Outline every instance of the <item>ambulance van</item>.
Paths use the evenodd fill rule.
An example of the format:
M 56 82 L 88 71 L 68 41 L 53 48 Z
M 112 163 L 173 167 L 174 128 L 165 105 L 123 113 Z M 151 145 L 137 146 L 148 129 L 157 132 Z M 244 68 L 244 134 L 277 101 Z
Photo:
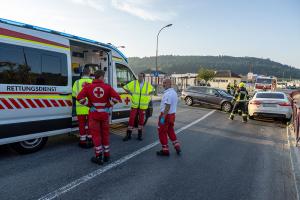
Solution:
M 46 143 L 49 136 L 74 132 L 78 130 L 77 121 L 72 95 L 72 85 L 74 81 L 80 78 L 81 69 L 85 66 L 89 66 L 95 69 L 102 69 L 106 71 L 105 82 L 113 86 L 118 91 L 122 98 L 123 102 L 114 106 L 110 114 L 110 123 L 126 122 L 129 116 L 131 101 L 131 97 L 121 88 L 127 83 L 137 78 L 128 65 L 128 60 L 115 46 L 68 34 L 26 24 L 4 19 L 0 19 L 0 145 L 9 144 L 17 151 L 21 153 L 30 153 L 41 149 Z M 150 116 L 152 112 L 148 110 L 146 118 Z

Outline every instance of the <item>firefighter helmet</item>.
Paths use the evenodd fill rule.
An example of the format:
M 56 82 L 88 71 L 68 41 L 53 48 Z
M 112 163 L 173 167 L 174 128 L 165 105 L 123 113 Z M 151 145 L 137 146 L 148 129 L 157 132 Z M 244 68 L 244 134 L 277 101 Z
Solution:
M 239 88 L 245 87 L 245 83 L 241 82 L 240 84 L 239 82 Z

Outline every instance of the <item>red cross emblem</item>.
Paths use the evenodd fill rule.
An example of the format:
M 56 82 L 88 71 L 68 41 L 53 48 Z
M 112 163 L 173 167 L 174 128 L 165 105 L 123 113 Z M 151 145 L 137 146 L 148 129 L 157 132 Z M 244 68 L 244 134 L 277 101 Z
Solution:
M 95 88 L 94 88 L 93 92 L 94 96 L 98 98 L 102 98 L 104 95 L 104 91 L 101 87 L 97 87 Z
M 127 96 L 124 101 L 126 104 L 127 106 L 128 104 L 130 101 L 130 100 Z

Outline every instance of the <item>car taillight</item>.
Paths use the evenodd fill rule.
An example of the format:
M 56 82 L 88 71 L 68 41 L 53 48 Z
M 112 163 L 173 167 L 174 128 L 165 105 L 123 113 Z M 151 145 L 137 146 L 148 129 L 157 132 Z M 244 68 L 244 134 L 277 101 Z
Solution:
M 278 103 L 279 106 L 290 106 L 292 105 L 288 102 L 281 102 L 283 103 Z
M 255 100 L 248 102 L 253 105 L 260 105 L 262 103 L 260 101 Z

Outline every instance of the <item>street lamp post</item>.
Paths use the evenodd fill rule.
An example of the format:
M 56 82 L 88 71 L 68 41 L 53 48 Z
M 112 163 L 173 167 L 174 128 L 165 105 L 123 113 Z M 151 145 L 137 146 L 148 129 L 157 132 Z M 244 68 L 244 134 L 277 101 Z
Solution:
M 158 82 L 158 41 L 160 32 L 165 28 L 172 26 L 172 24 L 169 24 L 165 26 L 160 29 L 157 35 L 156 51 L 156 60 L 155 58 L 156 66 L 156 72 L 155 74 L 156 78 L 155 77 L 156 82 L 155 80 L 156 85 L 156 89 L 155 93 L 157 96 Z

